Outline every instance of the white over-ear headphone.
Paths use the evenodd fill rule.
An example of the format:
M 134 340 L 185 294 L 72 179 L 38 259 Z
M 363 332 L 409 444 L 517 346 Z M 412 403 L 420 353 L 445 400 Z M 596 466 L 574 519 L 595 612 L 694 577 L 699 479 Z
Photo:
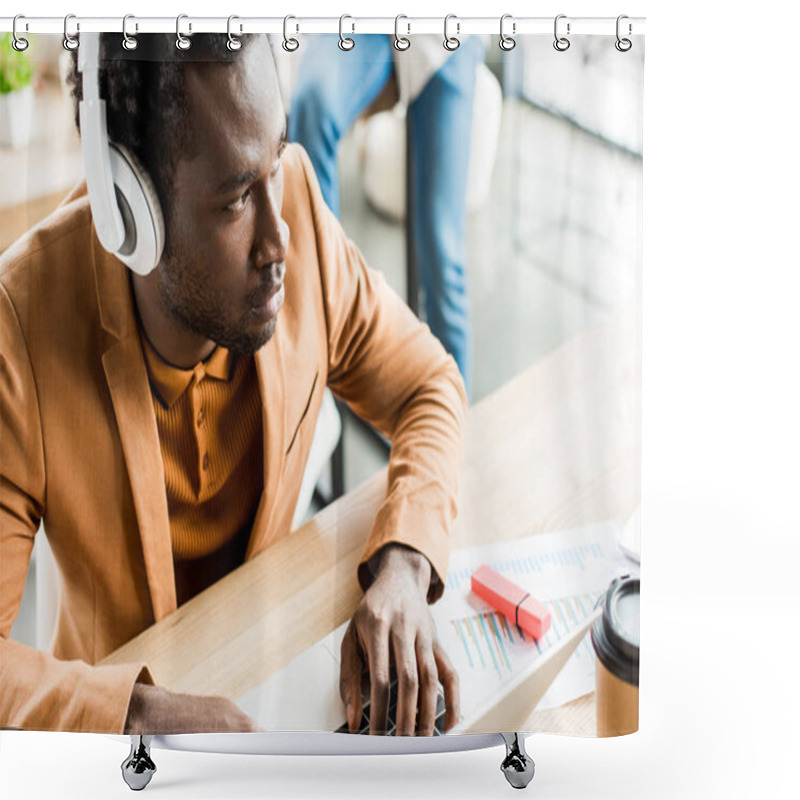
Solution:
M 106 102 L 99 97 L 99 33 L 85 33 L 80 36 L 79 57 L 79 69 L 82 74 L 83 97 L 79 109 L 83 159 L 92 214 L 98 237 L 104 249 L 117 257 L 137 274 L 146 275 L 154 269 L 160 260 L 163 249 L 165 234 L 163 215 L 154 186 L 148 174 L 135 157 L 125 148 L 109 141 L 106 118 Z

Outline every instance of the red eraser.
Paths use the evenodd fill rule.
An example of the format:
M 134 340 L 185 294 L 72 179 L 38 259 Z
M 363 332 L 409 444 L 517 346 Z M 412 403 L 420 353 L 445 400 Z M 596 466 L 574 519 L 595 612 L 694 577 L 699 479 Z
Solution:
M 471 578 L 471 589 L 496 610 L 504 614 L 511 624 L 516 624 L 537 639 L 541 639 L 550 627 L 551 621 L 551 614 L 543 604 L 531 596 L 527 591 L 493 569 L 485 563 L 473 572 Z

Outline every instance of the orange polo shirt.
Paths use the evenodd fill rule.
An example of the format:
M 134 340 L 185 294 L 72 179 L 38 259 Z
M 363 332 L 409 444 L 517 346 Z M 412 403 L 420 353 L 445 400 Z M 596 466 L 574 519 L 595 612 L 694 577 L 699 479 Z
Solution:
M 251 528 L 263 487 L 263 450 L 260 395 L 253 356 L 237 356 L 218 345 L 208 358 L 191 369 L 179 368 L 164 360 L 152 346 L 140 325 L 140 334 L 151 387 L 164 468 L 178 605 L 184 602 L 243 563 Z

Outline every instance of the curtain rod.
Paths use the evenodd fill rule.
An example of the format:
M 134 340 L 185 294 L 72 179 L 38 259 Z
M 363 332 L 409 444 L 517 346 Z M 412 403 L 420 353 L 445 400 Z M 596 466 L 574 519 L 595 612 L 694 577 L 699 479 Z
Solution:
M 561 15 L 559 30 L 565 30 L 568 23 L 570 35 L 591 34 L 616 36 L 617 17 L 572 17 Z M 504 24 L 505 35 L 544 34 L 554 35 L 554 17 L 515 17 L 507 15 Z M 342 33 L 374 33 L 395 34 L 395 17 L 357 17 L 348 15 L 342 24 Z M 237 35 L 249 33 L 268 33 L 282 35 L 284 31 L 284 18 L 241 16 L 232 21 L 231 31 Z M 288 30 L 291 34 L 340 33 L 340 17 L 312 17 L 298 16 L 290 18 Z M 69 18 L 69 31 L 72 36 L 79 32 L 116 32 L 123 34 L 123 17 L 83 17 L 76 15 Z M 500 17 L 456 17 L 450 19 L 449 30 L 459 35 L 472 34 L 500 34 Z M 64 34 L 65 21 L 63 17 L 21 16 L 17 22 L 17 34 Z M 140 17 L 132 16 L 128 19 L 127 30 L 130 35 L 149 33 L 176 33 L 176 17 Z M 400 18 L 398 31 L 401 35 L 428 34 L 444 35 L 444 17 L 409 17 Z M 204 17 L 181 15 L 180 27 L 182 34 L 220 32 L 228 32 L 228 17 Z M 630 17 L 623 20 L 622 35 L 644 35 L 646 17 Z M 0 32 L 13 32 L 14 17 L 2 16 L 0 20 Z

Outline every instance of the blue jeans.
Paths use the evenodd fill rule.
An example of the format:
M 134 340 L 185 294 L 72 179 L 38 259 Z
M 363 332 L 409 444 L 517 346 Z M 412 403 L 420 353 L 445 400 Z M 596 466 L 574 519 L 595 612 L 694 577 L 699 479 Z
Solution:
M 477 37 L 470 37 L 447 59 L 408 108 L 408 121 L 413 219 L 409 220 L 424 293 L 426 317 L 429 327 L 455 359 L 470 393 L 472 349 L 465 268 L 465 234 L 466 196 L 476 67 L 485 57 L 485 44 Z M 361 112 L 376 98 L 393 71 L 392 38 L 384 35 L 366 34 L 352 36 L 357 45 L 348 53 L 338 49 L 338 36 L 319 35 L 313 41 L 314 52 L 306 55 L 300 65 L 297 84 L 291 104 L 288 138 L 305 146 L 315 168 L 325 201 L 338 217 L 340 212 L 337 155 L 338 143 Z

